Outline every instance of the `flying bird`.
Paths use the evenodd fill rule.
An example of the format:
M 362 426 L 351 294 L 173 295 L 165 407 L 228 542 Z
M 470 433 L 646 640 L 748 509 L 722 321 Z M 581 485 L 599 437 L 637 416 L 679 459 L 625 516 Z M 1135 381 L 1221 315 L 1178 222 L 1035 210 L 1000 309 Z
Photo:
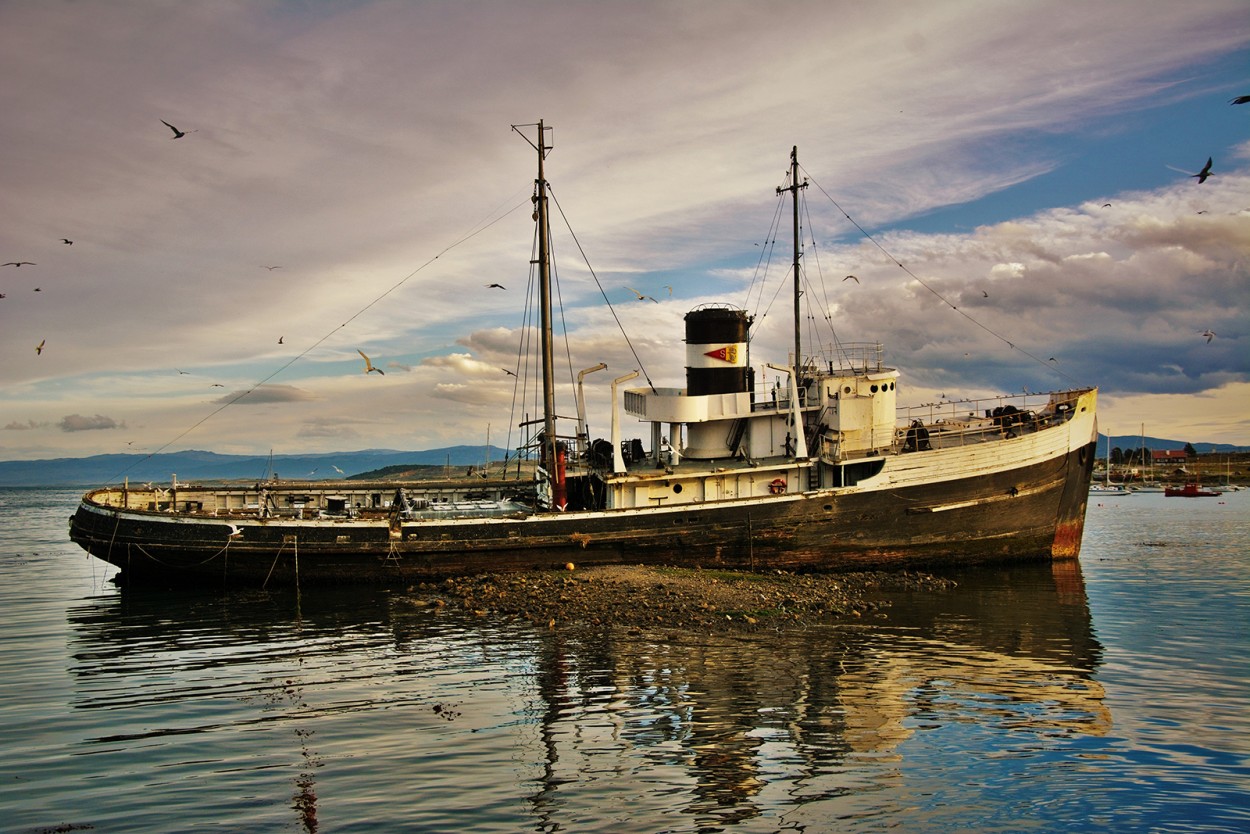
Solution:
M 671 297 L 673 293 L 673 289 L 671 285 L 664 285 L 665 287 L 668 291 L 668 295 Z
M 73 241 L 69 239 L 65 238 L 62 238 L 62 243 L 68 245 L 72 245 Z
M 226 387 L 222 384 L 218 383 L 214 383 L 209 386 L 211 387 Z
M 280 265 L 271 266 L 267 265 L 260 265 L 264 268 L 271 271 L 282 268 Z
M 1206 337 L 1206 342 L 1209 344 L 1217 335 L 1216 333 L 1208 329 L 1204 331 L 1201 335 Z
M 983 290 L 983 296 L 984 298 L 988 298 L 988 292 Z
M 485 284 L 486 288 L 492 288 L 505 289 L 507 288 L 498 283 L 491 283 L 486 286 Z
M 861 283 L 857 276 L 853 275 L 847 275 L 843 280 L 843 282 L 850 280 L 854 280 L 857 284 Z
M 624 287 L 634 294 L 639 301 L 651 300 L 655 303 L 658 303 L 658 301 L 649 295 L 645 295 L 633 288 L 625 286 L 627 287 Z
M 284 336 L 280 336 L 279 341 L 278 339 L 278 344 L 284 344 Z
M 7 296 L 3 293 L 0 293 L 0 299 L 2 299 L 6 297 Z
M 36 347 L 35 350 L 37 355 L 41 355 L 42 351 L 44 348 L 47 339 L 43 339 Z
M 345 474 L 343 470 L 336 466 L 338 465 L 332 465 L 332 468 L 339 474 Z
M 35 292 L 40 292 L 42 291 L 41 287 L 37 287 L 32 290 Z
M 1250 95 L 1244 95 L 1233 98 L 1229 101 L 1230 105 L 1237 105 L 1250 103 Z
M 385 375 L 382 370 L 373 366 L 369 357 L 358 349 L 358 353 L 363 357 L 365 364 L 365 368 L 364 373 L 376 372 L 381 375 Z
M 1110 203 L 1105 203 L 1101 206 L 1104 207 L 1110 207 L 1113 205 Z
M 1196 174 L 1190 175 L 1197 178 L 1199 184 L 1204 183 L 1211 174 L 1211 170 L 1213 162 L 1213 158 L 1209 157 L 1204 167 Z
M 183 138 L 186 134 L 186 132 L 180 130 L 174 126 L 167 122 L 163 120 L 160 121 L 172 130 L 174 134 L 173 139 L 178 139 Z
M 11 265 L 19 268 L 23 265 L 38 265 L 34 262 L 8 262 L 2 265 L 7 266 Z
M 517 376 L 516 373 L 506 368 L 501 368 L 502 371 L 509 375 L 513 376 Z

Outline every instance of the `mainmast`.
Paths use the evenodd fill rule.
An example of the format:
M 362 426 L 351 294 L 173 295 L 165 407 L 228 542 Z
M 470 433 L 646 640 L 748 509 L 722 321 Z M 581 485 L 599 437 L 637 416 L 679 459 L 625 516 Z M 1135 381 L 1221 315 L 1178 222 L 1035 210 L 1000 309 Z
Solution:
M 799 383 L 800 378 L 801 356 L 801 304 L 802 284 L 800 266 L 800 235 L 798 191 L 807 186 L 806 181 L 799 183 L 797 156 L 797 146 L 793 146 L 791 158 L 790 186 L 776 189 L 778 194 L 788 190 L 792 196 L 793 222 L 794 325 L 794 362 L 795 382 Z
M 556 429 L 552 303 L 547 186 L 544 164 L 546 154 L 553 146 L 546 144 L 546 127 L 541 119 L 538 123 L 538 143 L 533 145 L 538 153 L 538 173 L 534 198 L 538 240 L 539 294 L 542 365 L 543 403 L 543 455 L 552 489 L 552 507 L 563 510 L 567 503 L 563 464 L 560 458 Z

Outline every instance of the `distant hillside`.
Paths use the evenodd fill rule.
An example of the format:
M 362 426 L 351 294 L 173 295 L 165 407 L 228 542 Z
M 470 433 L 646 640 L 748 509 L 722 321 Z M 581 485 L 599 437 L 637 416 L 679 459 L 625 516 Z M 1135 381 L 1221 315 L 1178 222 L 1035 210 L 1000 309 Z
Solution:
M 315 480 L 344 478 L 389 467 L 432 466 L 477 467 L 488 459 L 497 462 L 504 458 L 504 449 L 482 446 L 456 446 L 421 451 L 371 450 L 319 454 L 262 456 L 224 455 L 207 451 L 191 450 L 153 455 L 123 454 L 27 461 L 0 461 L 0 486 L 19 487 L 52 486 L 92 486 L 118 482 L 127 478 L 132 482 L 169 482 L 174 473 L 182 482 L 218 480 L 261 480 L 273 473 L 284 479 L 306 479 Z
M 1187 442 L 1148 436 L 1132 435 L 1124 436 L 1111 436 L 1111 449 L 1118 448 L 1122 450 L 1146 448 L 1155 451 L 1183 450 Z M 1250 451 L 1250 447 L 1227 444 L 1192 442 L 1193 449 L 1200 454 L 1227 453 Z M 1100 434 L 1098 441 L 1097 456 L 1105 459 L 1108 453 L 1108 437 Z

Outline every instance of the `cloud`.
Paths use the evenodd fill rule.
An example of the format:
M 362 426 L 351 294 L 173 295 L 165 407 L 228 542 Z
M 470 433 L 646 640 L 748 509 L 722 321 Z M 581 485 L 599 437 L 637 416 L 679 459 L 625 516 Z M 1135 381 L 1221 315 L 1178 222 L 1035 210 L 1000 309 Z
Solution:
M 0 249 L 39 266 L 6 271 L 0 354 L 27 357 L 55 322 L 57 351 L 0 365 L 0 409 L 24 446 L 97 452 L 92 434 L 58 431 L 56 416 L 74 410 L 177 431 L 194 424 L 206 447 L 312 443 L 366 408 L 396 436 L 457 440 L 507 400 L 527 326 L 519 308 L 531 277 L 533 150 L 509 125 L 543 115 L 554 129 L 547 173 L 557 197 L 559 331 L 568 327 L 572 372 L 604 360 L 611 367 L 586 388 L 641 366 L 658 385 L 682 384 L 682 314 L 700 303 L 733 302 L 758 315 L 752 360 L 783 360 L 794 338 L 784 307 L 774 270 L 747 300 L 789 147 L 799 146 L 817 251 L 804 255 L 813 286 L 839 339 L 881 340 L 917 384 L 1005 387 L 1080 379 L 1126 396 L 1246 379 L 1247 232 L 1244 113 L 1226 102 L 1244 78 L 1245 2 L 1082 4 L 928 3 L 524 3 L 399 4 L 362 0 L 331 12 L 303 3 L 275 15 L 262 4 L 175 5 L 156 17 L 141 5 L 9 3 L 0 40 L 1 164 Z M 1215 156 L 1214 175 L 1202 185 L 1165 167 Z M 849 223 L 842 207 L 918 276 L 903 274 Z M 357 344 L 388 372 L 363 385 Z M 305 404 L 270 410 L 263 430 L 243 405 Z M 636 286 L 662 303 L 634 303 L 620 285 Z M 109 85 L 82 84 L 100 66 L 109 66 Z M 543 40 L 544 61 L 529 61 L 527 44 Z M 194 132 L 174 141 L 160 119 Z M 1211 345 L 1193 343 L 1206 327 L 1221 334 Z M 1063 361 L 1040 368 L 1025 353 Z M 828 327 L 804 341 L 833 341 Z M 863 286 L 836 286 L 850 272 Z M 785 39 L 783 53 L 759 48 Z
M 2 427 L 3 430 L 20 431 L 32 430 L 45 427 L 49 424 L 45 422 L 39 422 L 32 420 L 28 420 L 24 422 L 13 421 Z
M 353 426 L 342 420 L 334 419 L 316 419 L 303 422 L 295 435 L 300 438 L 324 440 L 333 440 L 345 443 L 357 441 L 361 436 L 360 432 Z
M 112 418 L 98 414 L 93 417 L 87 417 L 77 414 L 64 416 L 60 421 L 59 426 L 63 432 L 74 432 L 96 430 L 103 430 L 125 428 L 125 422 L 120 423 Z
M 291 385 L 269 383 L 252 389 L 247 389 L 233 392 L 213 401 L 218 404 L 259 405 L 277 403 L 300 402 L 315 399 L 311 393 Z

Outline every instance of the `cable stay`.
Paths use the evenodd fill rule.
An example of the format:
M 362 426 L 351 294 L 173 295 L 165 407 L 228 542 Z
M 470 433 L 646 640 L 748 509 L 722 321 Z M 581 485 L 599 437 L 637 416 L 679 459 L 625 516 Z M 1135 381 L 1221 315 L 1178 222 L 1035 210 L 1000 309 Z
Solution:
M 1075 379 L 1052 363 L 1017 345 L 1005 336 L 988 326 L 957 306 L 900 261 L 860 224 L 809 174 L 804 170 L 806 177 L 847 220 L 890 261 L 928 291 L 940 301 L 975 326 L 1025 356 L 1075 385 Z

